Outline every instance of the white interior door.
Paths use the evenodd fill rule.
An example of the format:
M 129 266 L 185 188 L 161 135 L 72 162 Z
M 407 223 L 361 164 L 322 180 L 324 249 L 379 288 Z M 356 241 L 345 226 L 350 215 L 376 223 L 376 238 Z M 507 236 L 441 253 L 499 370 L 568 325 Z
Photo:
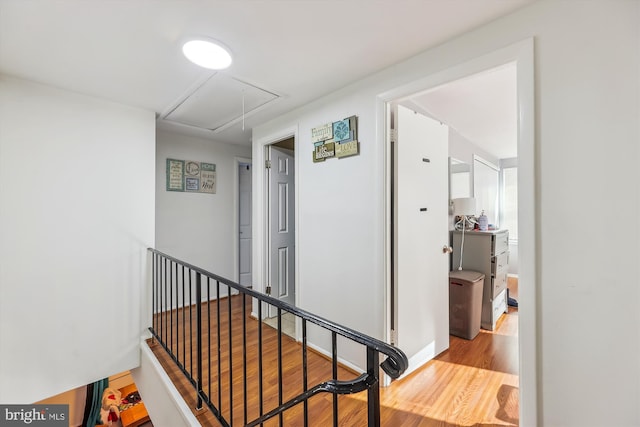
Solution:
M 270 175 L 269 217 L 270 221 L 270 279 L 271 295 L 290 304 L 295 304 L 295 225 L 294 210 L 295 206 L 294 175 L 294 151 L 274 146 L 269 146 L 269 157 L 271 164 L 269 171 Z
M 252 184 L 251 164 L 240 164 L 238 172 L 239 174 L 239 283 L 244 286 L 248 286 L 252 285 L 251 257 L 252 243 L 252 227 L 251 206 Z
M 448 246 L 448 127 L 436 121 L 398 105 L 394 119 L 397 138 L 394 148 L 394 290 L 394 323 L 398 347 L 406 353 L 410 363 L 407 374 L 449 347 L 448 273 L 449 269 L 448 255 L 443 253 L 443 246 Z

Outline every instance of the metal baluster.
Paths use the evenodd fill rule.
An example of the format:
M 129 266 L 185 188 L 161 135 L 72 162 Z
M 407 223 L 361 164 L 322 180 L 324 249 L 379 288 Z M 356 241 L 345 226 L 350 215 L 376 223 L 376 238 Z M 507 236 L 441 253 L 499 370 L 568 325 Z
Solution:
M 157 283 L 156 270 L 157 266 L 156 265 L 156 259 L 157 255 L 154 253 L 152 253 L 152 329 L 157 333 L 156 325 L 155 321 L 156 299 L 157 292 L 155 288 Z
M 175 357 L 178 365 L 180 368 L 180 347 L 179 308 L 180 295 L 179 288 L 179 273 L 180 265 L 176 262 L 175 277 L 175 295 L 176 293 L 175 302 L 175 318 L 176 348 Z
M 378 351 L 371 347 L 367 347 L 367 374 L 376 380 L 369 387 L 367 391 L 368 413 L 368 427 L 380 427 L 380 402 L 379 379 L 379 355 Z
M 190 302 L 189 307 L 189 319 L 190 341 L 190 373 L 192 379 L 193 377 L 193 311 L 192 278 L 192 271 L 189 267 L 188 272 L 189 298 Z
M 161 267 L 161 261 L 158 255 L 154 253 L 155 257 L 155 279 L 156 279 L 154 288 L 155 290 L 155 298 L 154 321 L 154 329 L 156 334 L 158 334 L 160 326 L 159 327 L 158 317 L 160 313 L 160 289 Z
M 158 270 L 156 289 L 157 287 L 157 297 L 158 303 L 156 309 L 157 311 L 156 316 L 156 333 L 161 339 L 162 333 L 162 259 L 159 255 L 158 257 L 156 269 Z
M 263 352 L 262 337 L 263 333 L 262 328 L 262 301 L 258 301 L 258 375 L 259 397 L 259 415 L 264 416 L 263 391 Z M 262 422 L 260 425 L 263 426 Z
M 185 269 L 183 264 L 182 269 L 182 293 L 183 297 L 182 312 L 182 318 L 183 340 L 183 362 L 186 371 L 186 361 L 187 363 L 186 354 L 186 308 L 185 304 L 186 300 L 185 281 Z
M 197 380 L 196 384 L 197 388 L 197 402 L 196 409 L 199 410 L 202 408 L 202 400 L 201 396 L 202 388 L 202 323 L 201 302 L 202 298 L 201 281 L 201 274 L 196 272 L 196 298 L 198 302 L 196 306 L 196 313 L 197 355 L 196 357 L 197 361 Z
M 169 339 L 170 337 L 169 346 L 172 358 L 174 357 L 173 350 L 173 268 L 174 262 L 170 262 L 169 269 L 169 316 L 170 320 L 169 327 Z
M 221 394 L 222 396 L 221 381 L 221 330 L 220 323 L 221 319 L 220 312 L 220 283 L 217 279 L 216 284 L 216 293 L 217 315 L 217 337 L 218 365 L 218 373 L 217 377 L 218 387 L 218 409 L 221 415 L 223 413 L 222 409 Z
M 277 323 L 278 337 L 277 341 L 278 349 L 278 403 L 280 407 L 283 402 L 283 378 L 282 371 L 283 373 L 282 364 L 282 324 L 281 309 L 279 306 L 277 309 Z M 279 426 L 282 427 L 283 423 L 283 415 L 281 412 L 279 415 Z
M 337 336 L 336 332 L 332 332 L 332 369 L 333 379 L 336 380 L 338 379 L 337 350 Z M 338 427 L 338 395 L 334 393 L 333 396 L 333 423 L 334 427 Z
M 178 265 L 176 262 L 175 266 L 174 277 L 175 275 L 174 281 L 175 280 L 174 284 L 175 290 L 175 317 L 176 341 L 175 339 L 176 344 L 175 359 L 179 364 L 179 342 L 178 313 L 177 311 L 179 298 L 178 285 Z M 172 301 L 172 315 L 174 311 L 173 305 Z M 173 330 L 173 320 L 172 322 L 172 332 Z
M 164 300 L 162 316 L 163 323 L 163 327 L 162 327 L 164 334 L 163 340 L 166 346 L 168 335 L 167 327 L 165 327 L 168 320 L 167 319 L 166 307 L 167 303 L 167 265 L 168 260 L 165 258 L 163 258 L 164 264 L 164 272 L 163 281 L 164 293 L 163 298 Z
M 158 270 L 158 278 L 157 289 L 158 295 L 157 318 L 157 322 L 159 339 L 162 340 L 163 324 L 163 305 L 164 301 L 163 294 L 163 267 L 164 259 L 159 255 L 157 268 Z
M 233 350 L 232 327 L 232 306 L 231 291 L 231 287 L 227 285 L 228 316 L 228 324 L 229 346 L 229 394 L 230 398 L 229 405 L 229 421 L 231 426 L 233 426 Z
M 307 346 L 307 323 L 306 319 L 302 319 L 302 346 L 303 380 L 303 392 L 306 392 L 308 389 L 308 369 Z M 308 427 L 308 399 L 305 399 L 303 403 L 304 407 L 304 427 Z
M 246 318 L 247 318 L 246 311 L 246 294 L 242 292 L 242 313 L 243 327 L 242 325 L 243 333 L 243 380 L 244 400 L 243 423 L 245 426 L 248 420 L 247 417 L 248 416 L 247 411 L 248 391 L 247 393 L 247 341 Z
M 210 292 L 211 286 L 210 282 L 210 278 L 207 278 L 207 311 L 208 315 L 207 328 L 208 343 L 207 350 L 208 355 L 207 359 L 208 369 L 208 393 L 209 401 L 211 398 L 211 338 L 211 316 L 210 309 L 211 305 L 210 303 L 211 299 Z

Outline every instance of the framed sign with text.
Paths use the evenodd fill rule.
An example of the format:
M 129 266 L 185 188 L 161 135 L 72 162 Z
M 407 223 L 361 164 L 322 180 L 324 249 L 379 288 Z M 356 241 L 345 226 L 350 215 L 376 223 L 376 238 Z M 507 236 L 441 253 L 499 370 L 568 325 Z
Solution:
M 166 191 L 191 192 L 216 194 L 216 165 L 211 163 L 166 158 Z
M 313 163 L 322 162 L 329 158 L 341 158 L 353 156 L 359 154 L 359 144 L 357 134 L 357 116 L 352 116 L 345 119 L 321 125 L 311 129 L 311 140 L 314 145 L 313 158 Z

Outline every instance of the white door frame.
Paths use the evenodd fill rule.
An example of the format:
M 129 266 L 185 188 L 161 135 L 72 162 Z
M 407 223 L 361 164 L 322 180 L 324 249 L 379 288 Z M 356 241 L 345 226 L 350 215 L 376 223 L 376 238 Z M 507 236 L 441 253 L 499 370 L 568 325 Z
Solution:
M 233 249 L 235 254 L 234 259 L 234 277 L 233 279 L 236 283 L 240 283 L 240 277 L 239 273 L 240 267 L 240 256 L 239 235 L 240 231 L 239 216 L 239 211 L 240 199 L 239 195 L 240 191 L 239 174 L 239 166 L 242 164 L 250 164 L 253 170 L 252 158 L 235 157 L 234 170 L 234 217 L 233 228 L 235 233 L 236 239 L 234 239 L 234 245 Z M 253 177 L 252 179 L 252 186 L 253 184 Z M 252 169 L 252 177 L 253 175 L 253 171 Z M 252 246 L 253 248 L 253 241 Z
M 518 148 L 519 274 L 519 375 L 520 425 L 538 425 L 538 392 L 539 352 L 537 328 L 538 308 L 536 263 L 539 234 L 536 221 L 537 206 L 535 201 L 536 185 L 534 69 L 534 39 L 530 38 L 428 76 L 413 82 L 378 95 L 376 102 L 378 142 L 384 144 L 385 186 L 385 280 L 386 286 L 384 298 L 386 342 L 390 342 L 391 260 L 391 225 L 390 211 L 393 202 L 391 196 L 391 146 L 388 133 L 389 125 L 385 113 L 388 102 L 439 86 L 514 61 L 517 67 Z
M 252 191 L 254 203 L 252 207 L 253 213 L 253 218 L 258 220 L 252 222 L 253 230 L 252 269 L 254 289 L 264 293 L 269 280 L 268 273 L 269 269 L 268 262 L 269 247 L 268 234 L 268 200 L 266 196 L 269 192 L 267 188 L 268 183 L 266 178 L 267 170 L 265 164 L 265 158 L 266 147 L 285 139 L 293 137 L 297 145 L 298 140 L 298 126 L 283 129 L 277 132 L 259 139 L 255 141 L 253 152 L 253 166 L 254 170 Z M 294 177 L 295 188 L 294 193 L 295 200 L 294 217 L 296 233 L 295 238 L 294 264 L 295 272 L 295 305 L 298 306 L 300 297 L 299 284 L 299 273 L 298 262 L 299 258 L 298 207 L 299 194 L 298 173 Z M 294 170 L 298 172 L 298 162 L 300 151 L 297 146 L 294 151 Z M 255 301 L 252 307 L 252 315 L 257 318 L 259 313 Z M 264 318 L 269 313 L 263 308 L 262 313 Z

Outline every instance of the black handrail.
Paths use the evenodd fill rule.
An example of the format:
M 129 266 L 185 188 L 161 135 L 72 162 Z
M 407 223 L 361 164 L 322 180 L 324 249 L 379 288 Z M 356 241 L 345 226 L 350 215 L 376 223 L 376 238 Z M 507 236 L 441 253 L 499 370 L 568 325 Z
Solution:
M 278 414 L 282 426 L 282 413 L 300 403 L 304 403 L 304 425 L 307 425 L 308 399 L 319 393 L 325 392 L 334 394 L 333 424 L 337 427 L 337 395 L 368 391 L 368 425 L 374 427 L 380 426 L 379 366 L 393 379 L 398 378 L 408 367 L 407 358 L 402 351 L 388 344 L 309 312 L 293 306 L 151 248 L 149 248 L 153 262 L 152 286 L 153 326 L 148 328 L 195 388 L 198 410 L 205 403 L 224 427 L 233 423 L 233 351 L 229 349 L 226 361 L 229 369 L 229 421 L 222 415 L 222 338 L 233 348 L 231 290 L 235 290 L 242 299 L 242 321 L 243 335 L 241 344 L 243 352 L 244 422 L 245 426 L 257 426 Z M 247 418 L 247 331 L 245 306 L 247 297 L 258 299 L 258 318 L 262 320 L 262 303 L 270 304 L 278 309 L 278 406 L 263 414 L 262 375 L 262 324 L 258 328 L 259 364 L 259 394 L 260 416 L 251 422 Z M 281 317 L 284 310 L 302 319 L 303 392 L 297 396 L 284 402 L 282 394 L 282 332 Z M 307 367 L 307 321 L 331 332 L 332 336 L 332 353 L 333 379 L 308 388 Z M 351 381 L 337 380 L 337 334 L 367 348 L 367 371 Z M 211 400 L 211 334 L 216 334 L 218 402 L 216 407 Z M 186 312 L 188 311 L 190 336 L 193 327 L 191 319 L 193 305 L 196 312 L 196 370 L 194 378 L 193 345 L 189 336 L 189 363 L 187 363 Z M 217 330 L 211 330 L 211 282 L 215 283 L 216 298 Z M 220 290 L 221 284 L 226 287 L 228 297 L 227 318 L 221 319 Z M 203 390 L 203 358 L 208 362 L 208 393 Z M 208 338 L 208 354 L 203 354 L 203 333 Z M 195 276 L 195 303 L 191 294 L 192 276 Z M 180 340 L 179 312 L 182 308 L 182 344 Z M 206 301 L 208 313 L 206 323 L 203 317 L 202 306 Z M 221 328 L 221 321 L 228 322 L 227 336 Z M 387 357 L 379 364 L 379 354 Z M 203 301 L 203 285 L 207 292 Z M 185 290 L 185 283 L 189 288 L 188 296 Z M 183 301 L 180 307 L 180 295 Z

